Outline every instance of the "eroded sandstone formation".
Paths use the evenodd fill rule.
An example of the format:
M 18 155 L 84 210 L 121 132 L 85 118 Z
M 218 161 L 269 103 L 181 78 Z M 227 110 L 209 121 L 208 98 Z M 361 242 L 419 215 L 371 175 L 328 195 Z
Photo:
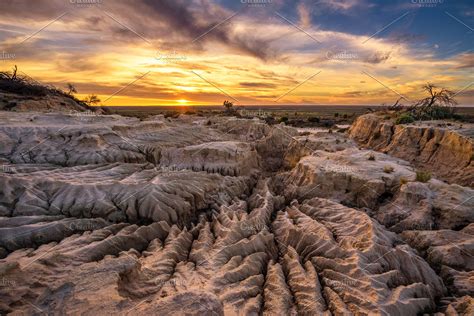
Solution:
M 260 121 L 220 117 L 207 118 L 188 116 L 171 119 L 158 116 L 142 121 L 118 116 L 23 113 L 0 113 L 0 189 L 0 312 L 13 314 L 120 315 L 338 315 L 414 315 L 426 313 L 469 315 L 473 312 L 474 189 L 433 179 L 425 183 L 415 182 L 415 169 L 409 162 L 378 152 L 360 149 L 344 134 L 310 130 L 300 131 L 283 125 L 269 126 Z
M 364 146 L 406 160 L 423 169 L 431 171 L 438 177 L 451 183 L 456 183 L 466 186 L 474 187 L 474 143 L 472 137 L 474 128 L 471 124 L 447 123 L 438 121 L 428 122 L 419 122 L 407 125 L 399 125 L 376 114 L 367 114 L 357 118 L 348 133 L 351 137 Z

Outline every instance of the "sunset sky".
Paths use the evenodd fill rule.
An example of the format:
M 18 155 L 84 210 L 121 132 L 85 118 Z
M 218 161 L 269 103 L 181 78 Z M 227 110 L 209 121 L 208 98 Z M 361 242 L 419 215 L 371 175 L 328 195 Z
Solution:
M 474 52 L 474 7 L 472 1 L 428 0 L 381 1 L 363 0 L 130 0 L 2 0 L 0 4 L 0 64 L 2 70 L 8 70 L 16 64 L 22 72 L 40 81 L 62 88 L 69 82 L 75 84 L 81 98 L 88 94 L 97 94 L 105 105 L 220 105 L 226 99 L 240 105 L 337 104 L 373 104 L 392 103 L 400 97 L 406 98 L 405 103 L 420 97 L 422 84 L 429 82 L 457 91 L 457 100 L 464 105 L 474 105 Z

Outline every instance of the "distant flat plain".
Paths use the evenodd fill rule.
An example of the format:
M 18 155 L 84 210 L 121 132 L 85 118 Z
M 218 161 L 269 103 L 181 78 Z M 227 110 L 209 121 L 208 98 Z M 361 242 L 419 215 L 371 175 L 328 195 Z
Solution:
M 346 115 L 353 118 L 368 112 L 373 111 L 381 110 L 385 108 L 384 106 L 364 105 L 271 105 L 253 105 L 245 106 L 233 105 L 242 115 L 265 116 L 287 116 L 292 117 L 297 116 L 308 117 L 315 116 L 323 118 Z M 106 107 L 114 113 L 127 116 L 131 116 L 144 117 L 152 115 L 166 114 L 171 112 L 211 114 L 215 112 L 221 112 L 225 107 L 216 105 L 214 106 L 108 106 Z M 474 106 L 469 107 L 464 106 L 460 107 L 456 107 L 456 112 L 464 116 L 469 120 L 474 120 Z

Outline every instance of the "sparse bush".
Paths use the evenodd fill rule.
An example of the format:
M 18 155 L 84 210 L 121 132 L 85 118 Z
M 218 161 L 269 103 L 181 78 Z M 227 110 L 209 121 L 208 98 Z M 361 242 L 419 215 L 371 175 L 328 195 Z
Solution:
M 408 179 L 404 177 L 401 177 L 400 180 L 400 185 L 404 185 L 408 183 Z
M 339 117 L 339 113 L 337 111 L 335 114 L 334 112 L 334 117 L 337 117 L 335 118 Z
M 284 116 L 280 118 L 280 122 L 285 123 L 285 124 L 289 121 L 288 117 Z
M 223 103 L 224 108 L 225 106 L 226 112 L 228 112 L 229 113 L 233 111 L 233 103 L 229 101 L 225 100 Z
M 370 154 L 368 158 L 369 161 L 375 161 L 375 155 L 374 154 Z
M 277 122 L 274 117 L 265 117 L 265 119 L 264 119 L 267 124 L 272 125 L 277 123 Z
M 395 123 L 398 124 L 406 124 L 413 123 L 415 120 L 413 116 L 409 113 L 403 113 L 396 119 Z
M 391 166 L 384 166 L 383 172 L 384 170 L 384 172 L 389 174 L 393 172 L 394 172 L 394 168 Z
M 431 173 L 422 171 L 417 171 L 416 174 L 416 181 L 425 183 L 429 181 L 431 178 Z
M 436 105 L 425 109 L 421 114 L 420 112 L 420 118 L 423 119 L 428 120 L 435 119 L 433 120 L 440 119 L 447 119 L 452 118 L 455 116 L 452 108 L 448 107 L 437 106 Z
M 309 117 L 308 120 L 308 122 L 314 123 L 318 123 L 320 122 L 320 118 L 318 117 Z
M 322 120 L 321 121 L 321 125 L 328 128 L 333 127 L 335 125 L 335 121 L 326 119 Z
M 93 94 L 89 95 L 82 101 L 85 103 L 89 106 L 95 106 L 99 103 L 101 102 L 97 95 Z
M 72 83 L 67 83 L 67 86 L 66 84 L 68 91 L 66 93 L 69 95 L 74 95 L 72 94 L 77 93 L 77 89 L 75 87 Z

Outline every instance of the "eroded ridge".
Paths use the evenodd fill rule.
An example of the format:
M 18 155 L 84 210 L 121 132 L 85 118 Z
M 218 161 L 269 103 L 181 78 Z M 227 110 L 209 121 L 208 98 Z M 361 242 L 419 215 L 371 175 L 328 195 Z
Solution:
M 301 204 L 295 203 L 279 214 L 273 224 L 276 236 L 281 248 L 285 253 L 285 261 L 298 268 L 312 280 L 308 286 L 296 291 L 296 296 L 300 297 L 301 311 L 310 308 L 313 313 L 324 312 L 327 305 L 332 313 L 347 312 L 364 314 L 374 311 L 390 314 L 396 312 L 415 314 L 433 307 L 435 297 L 443 296 L 444 289 L 443 283 L 426 262 L 405 245 L 401 245 L 396 235 L 387 231 L 364 213 L 343 206 L 325 199 L 316 198 Z M 304 302 L 308 295 L 314 295 L 308 302 Z M 300 287 L 305 278 L 295 284 Z
M 1 174 L 0 181 L 4 191 L 0 199 L 0 210 L 3 216 L 19 216 L 64 215 L 70 217 L 100 217 L 115 222 L 138 222 L 142 220 L 155 221 L 165 220 L 170 223 L 185 223 L 198 210 L 206 209 L 210 206 L 230 202 L 233 198 L 244 195 L 252 185 L 251 177 L 226 177 L 217 173 L 193 172 L 188 170 L 166 171 L 149 164 L 124 164 L 114 163 L 105 165 L 91 165 L 56 169 L 15 165 L 15 174 Z
M 425 183 L 416 181 L 415 168 L 408 162 L 375 151 L 360 149 L 343 133 L 306 130 L 302 132 L 283 125 L 270 126 L 261 121 L 221 117 L 204 118 L 184 115 L 174 120 L 158 116 L 141 121 L 114 115 L 85 117 L 62 114 L 19 113 L 8 116 L 0 113 L 1 166 L 0 181 L 0 312 L 16 314 L 116 314 L 267 315 L 343 315 L 444 313 L 448 315 L 471 315 L 474 308 L 473 291 L 473 189 L 455 184 L 448 184 L 433 178 Z

